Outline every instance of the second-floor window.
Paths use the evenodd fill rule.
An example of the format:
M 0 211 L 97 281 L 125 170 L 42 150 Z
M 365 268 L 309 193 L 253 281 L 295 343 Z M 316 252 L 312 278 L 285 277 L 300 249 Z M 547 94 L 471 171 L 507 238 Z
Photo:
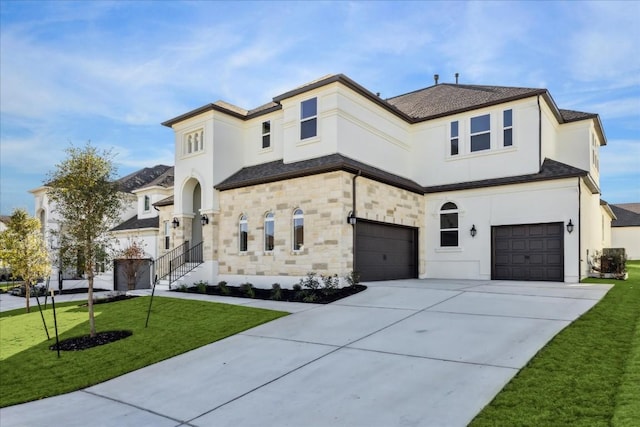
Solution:
M 271 132 L 271 126 L 270 121 L 266 121 L 262 122 L 262 148 L 264 149 L 269 148 L 271 144 L 270 140 Z
M 459 154 L 459 126 L 458 121 L 453 121 L 450 125 L 450 155 L 454 156 Z
M 473 152 L 491 149 L 490 114 L 483 115 L 471 118 L 471 127 L 470 138 L 471 142 L 470 147 L 470 151 Z
M 301 108 L 300 135 L 300 139 L 305 139 L 317 136 L 317 98 L 314 98 L 303 101 L 301 104 Z
M 145 195 L 144 198 L 144 211 L 147 212 L 150 210 L 150 197 L 147 195 Z
M 513 145 L 513 131 L 512 110 L 511 109 L 503 111 L 503 146 L 507 147 Z
M 265 215 L 264 226 L 264 250 L 268 252 L 273 251 L 274 247 L 274 234 L 275 230 L 274 213 L 268 213 Z

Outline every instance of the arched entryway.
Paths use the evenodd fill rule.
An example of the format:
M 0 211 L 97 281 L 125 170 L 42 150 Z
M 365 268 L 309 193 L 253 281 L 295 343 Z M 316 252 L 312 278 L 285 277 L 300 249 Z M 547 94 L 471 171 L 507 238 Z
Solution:
M 190 227 L 185 227 L 184 241 L 190 241 L 190 246 L 195 246 L 203 241 L 203 230 L 200 218 L 200 211 L 202 207 L 202 188 L 200 182 L 194 178 L 190 178 L 185 184 L 183 188 L 182 201 L 182 212 L 185 218 L 192 218 L 191 221 Z M 185 221 L 185 226 L 187 222 Z

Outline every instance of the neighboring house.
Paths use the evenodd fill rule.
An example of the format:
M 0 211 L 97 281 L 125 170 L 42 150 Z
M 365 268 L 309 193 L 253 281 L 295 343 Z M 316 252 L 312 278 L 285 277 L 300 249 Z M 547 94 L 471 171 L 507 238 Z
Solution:
M 640 203 L 627 203 L 625 204 L 616 204 L 610 205 L 617 218 L 611 224 L 611 246 L 617 248 L 625 248 L 628 260 L 640 260 Z
M 121 223 L 112 229 L 112 235 L 115 240 L 115 250 L 124 249 L 132 239 L 143 242 L 146 254 L 150 258 L 155 259 L 157 255 L 158 211 L 153 208 L 153 203 L 166 197 L 172 192 L 173 178 L 173 167 L 164 165 L 158 165 L 150 168 L 144 168 L 117 180 L 126 200 L 120 219 Z M 59 249 L 55 235 L 59 230 L 59 225 L 55 209 L 48 197 L 47 191 L 48 187 L 45 185 L 29 191 L 35 196 L 35 216 L 40 220 L 43 234 L 47 241 L 49 249 L 54 252 Z M 64 279 L 76 279 L 82 277 L 82 265 L 64 270 Z M 59 271 L 55 266 L 51 277 L 57 277 Z
M 0 282 L 8 280 L 10 273 L 10 265 L 6 264 L 2 258 L 0 258 Z M 0 215 L 0 233 L 7 230 L 9 221 L 11 217 L 6 215 Z
M 610 245 L 607 228 L 613 216 L 607 206 L 600 204 L 599 150 L 607 141 L 598 114 L 559 109 L 546 89 L 455 84 L 438 84 L 385 100 L 344 75 L 330 75 L 280 95 L 260 107 L 248 111 L 219 100 L 162 123 L 175 131 L 175 180 L 174 195 L 155 204 L 160 211 L 159 254 L 188 242 L 192 246 L 202 243 L 205 260 L 198 277 L 206 281 L 250 282 L 257 286 L 290 285 L 310 271 L 343 276 L 355 269 L 364 281 L 409 278 L 536 280 L 575 282 L 588 275 L 588 255 Z

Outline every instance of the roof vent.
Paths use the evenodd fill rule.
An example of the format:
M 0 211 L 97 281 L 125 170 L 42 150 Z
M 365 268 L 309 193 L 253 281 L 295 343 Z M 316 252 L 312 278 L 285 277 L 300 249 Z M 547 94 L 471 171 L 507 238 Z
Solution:
M 458 83 L 459 73 L 456 72 L 455 75 L 455 82 L 457 86 Z
M 376 92 L 376 96 L 379 97 L 380 97 L 381 93 L 380 95 L 380 92 Z
M 438 74 L 434 74 L 434 78 L 435 84 L 436 85 L 438 84 L 439 76 Z

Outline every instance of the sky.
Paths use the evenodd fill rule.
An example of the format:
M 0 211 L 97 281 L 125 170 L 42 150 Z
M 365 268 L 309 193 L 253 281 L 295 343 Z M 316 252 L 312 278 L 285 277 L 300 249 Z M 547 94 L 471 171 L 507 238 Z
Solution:
M 384 99 L 433 85 L 433 74 L 440 74 L 440 83 L 454 83 L 454 73 L 460 73 L 460 83 L 526 87 L 548 89 L 559 108 L 600 114 L 608 144 L 601 149 L 600 160 L 602 198 L 610 203 L 640 202 L 640 1 L 560 2 L 547 1 L 499 2 L 383 2 L 284 2 L 62 1 L 0 0 L 0 214 L 8 215 L 16 208 L 24 208 L 33 214 L 34 198 L 28 191 L 42 185 L 70 146 L 83 146 L 88 142 L 101 149 L 112 149 L 119 176 L 158 164 L 173 165 L 173 131 L 159 123 L 220 99 L 246 109 L 254 108 L 289 90 L 327 74 L 343 73 Z

